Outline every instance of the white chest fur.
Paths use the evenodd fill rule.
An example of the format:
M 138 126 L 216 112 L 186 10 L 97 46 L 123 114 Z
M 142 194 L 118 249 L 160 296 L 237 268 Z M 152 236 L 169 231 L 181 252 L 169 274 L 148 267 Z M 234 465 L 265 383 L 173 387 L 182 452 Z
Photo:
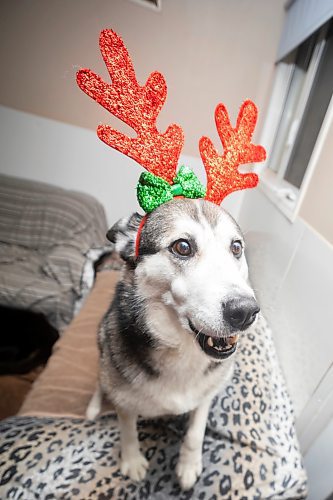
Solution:
M 206 398 L 212 398 L 214 394 L 226 384 L 232 372 L 233 360 L 226 360 L 215 367 L 210 367 L 210 361 L 200 352 L 200 348 L 191 342 L 189 348 L 182 350 L 169 349 L 157 350 L 154 356 L 154 360 L 159 369 L 159 375 L 155 378 L 148 379 L 145 375 L 141 374 L 129 385 L 114 390 L 112 395 L 115 403 L 138 415 L 145 417 L 153 417 L 170 414 L 181 414 L 193 410 Z

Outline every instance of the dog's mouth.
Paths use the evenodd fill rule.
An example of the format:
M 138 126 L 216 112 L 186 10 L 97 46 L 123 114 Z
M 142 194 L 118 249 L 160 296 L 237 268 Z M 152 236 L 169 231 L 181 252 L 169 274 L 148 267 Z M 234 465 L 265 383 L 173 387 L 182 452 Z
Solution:
M 199 345 L 204 352 L 208 355 L 216 359 L 225 359 L 232 355 L 236 351 L 239 335 L 237 334 L 223 338 L 210 336 L 198 331 L 189 319 L 189 325 L 192 331 L 195 333 L 195 337 Z

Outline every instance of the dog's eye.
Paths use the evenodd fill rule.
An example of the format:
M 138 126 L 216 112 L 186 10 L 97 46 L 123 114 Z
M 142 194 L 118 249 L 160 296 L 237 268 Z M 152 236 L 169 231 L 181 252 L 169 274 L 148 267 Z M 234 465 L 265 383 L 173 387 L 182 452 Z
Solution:
M 237 240 L 236 240 L 231 243 L 231 250 L 234 256 L 238 259 L 242 256 L 243 251 L 243 247 L 241 241 Z
M 182 257 L 189 257 L 192 253 L 192 249 L 190 243 L 186 240 L 181 239 L 176 241 L 171 245 L 171 251 L 177 255 L 181 256 Z

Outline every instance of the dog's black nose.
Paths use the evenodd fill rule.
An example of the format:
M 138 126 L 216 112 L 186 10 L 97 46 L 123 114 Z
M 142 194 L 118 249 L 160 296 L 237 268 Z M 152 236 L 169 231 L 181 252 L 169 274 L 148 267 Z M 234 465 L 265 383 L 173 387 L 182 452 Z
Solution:
M 256 301 L 253 297 L 244 297 L 240 296 L 231 299 L 224 303 L 224 308 L 223 315 L 224 319 L 233 329 L 238 330 L 245 330 L 255 321 L 256 317 L 260 310 Z

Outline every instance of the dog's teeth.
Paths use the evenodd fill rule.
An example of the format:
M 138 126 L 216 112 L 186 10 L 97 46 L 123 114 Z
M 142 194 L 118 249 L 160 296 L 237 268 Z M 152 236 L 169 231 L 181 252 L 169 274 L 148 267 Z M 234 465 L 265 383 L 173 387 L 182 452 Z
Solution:
M 229 344 L 233 345 L 232 346 L 238 341 L 239 335 L 237 334 L 235 335 L 230 337 L 229 340 Z
M 212 337 L 208 337 L 207 342 L 207 344 L 211 347 L 213 347 L 214 343 L 213 345 L 213 341 Z

